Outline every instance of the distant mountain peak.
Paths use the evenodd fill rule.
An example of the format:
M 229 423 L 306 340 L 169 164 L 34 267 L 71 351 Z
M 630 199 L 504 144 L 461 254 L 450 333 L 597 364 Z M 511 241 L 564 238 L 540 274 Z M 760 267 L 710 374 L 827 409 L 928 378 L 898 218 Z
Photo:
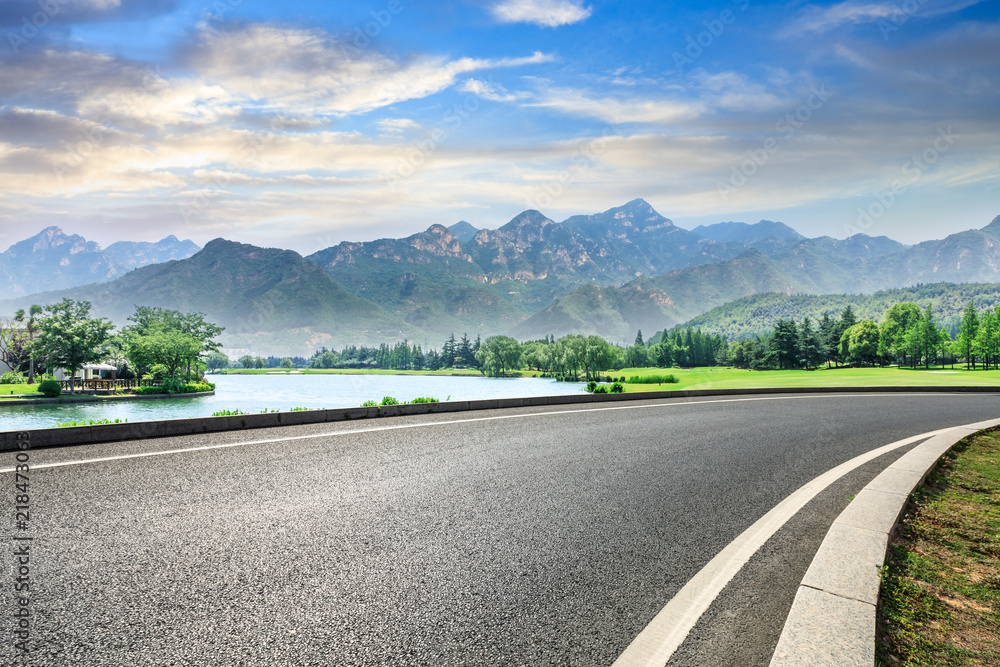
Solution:
M 693 232 L 704 238 L 721 243 L 737 242 L 742 243 L 754 243 L 770 238 L 788 241 L 797 241 L 805 238 L 795 230 L 784 223 L 766 220 L 762 220 L 754 224 L 742 222 L 722 222 L 709 225 L 702 225 L 695 228 Z
M 499 231 L 512 231 L 530 225 L 536 225 L 542 227 L 555 223 L 539 211 L 533 209 L 529 209 L 517 215 L 509 222 L 501 227 Z
M 993 219 L 991 223 L 984 227 L 983 230 L 989 232 L 1000 235 L 1000 215 L 999 215 Z
M 478 232 L 480 230 L 466 221 L 463 220 L 448 227 L 447 229 L 463 243 L 467 242 L 473 239 Z

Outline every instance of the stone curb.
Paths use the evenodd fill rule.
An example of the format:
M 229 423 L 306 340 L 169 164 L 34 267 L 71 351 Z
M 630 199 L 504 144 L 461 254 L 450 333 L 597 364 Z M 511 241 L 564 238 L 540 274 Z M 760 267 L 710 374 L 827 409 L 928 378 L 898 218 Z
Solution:
M 884 565 L 889 541 L 910 495 L 924 482 L 943 455 L 964 438 L 981 430 L 1000 426 L 1000 420 L 993 420 L 953 428 L 934 436 L 912 449 L 887 468 L 861 491 L 835 521 L 824 539 L 799 587 L 771 661 L 770 667 L 874 667 L 876 616 L 880 582 L 879 569 Z
M 215 395 L 214 391 L 180 394 L 114 395 L 103 395 L 97 396 L 89 395 L 73 396 L 69 395 L 59 398 L 44 398 L 8 399 L 0 400 L 0 408 L 7 406 L 20 405 L 65 404 L 124 401 L 129 400 L 141 400 L 179 398 L 194 398 Z
M 204 433 L 229 431 L 430 413 L 443 413 L 543 406 L 704 397 L 806 394 L 861 393 L 1000 393 L 1000 387 L 992 386 L 927 387 L 913 386 L 878 386 L 873 387 L 767 388 L 661 391 L 614 394 L 580 394 L 556 396 L 464 401 L 361 408 L 355 407 L 321 410 L 267 413 L 222 417 L 189 418 L 117 424 L 0 432 L 0 451 L 12 451 L 18 448 L 17 443 L 29 439 L 33 448 L 66 446 Z

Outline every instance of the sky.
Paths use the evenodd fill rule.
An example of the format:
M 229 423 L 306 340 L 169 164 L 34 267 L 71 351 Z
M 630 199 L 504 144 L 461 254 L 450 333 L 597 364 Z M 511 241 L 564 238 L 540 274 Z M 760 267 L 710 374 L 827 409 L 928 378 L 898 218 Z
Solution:
M 538 209 L 554 220 L 606 210 L 640 197 L 683 228 L 723 221 L 781 220 L 808 236 L 886 235 L 909 244 L 988 224 L 1000 211 L 1000 2 L 969 0 L 854 0 L 818 3 L 723 0 L 715 3 L 578 0 L 384 0 L 343 2 L 244 0 L 0 0 L 0 250 L 53 224 L 107 246 L 117 240 L 157 240 L 171 234 L 203 244 L 216 237 L 310 253 L 341 242 L 410 235 L 433 224 L 465 220 L 480 228 L 497 228 L 525 209 Z

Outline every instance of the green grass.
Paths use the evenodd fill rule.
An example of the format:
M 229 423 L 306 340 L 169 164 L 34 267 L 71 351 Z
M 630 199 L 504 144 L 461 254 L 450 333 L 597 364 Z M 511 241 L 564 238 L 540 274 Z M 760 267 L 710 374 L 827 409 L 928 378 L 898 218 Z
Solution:
M 753 371 L 740 369 L 707 367 L 688 369 L 666 369 L 680 380 L 677 384 L 652 385 L 632 384 L 626 385 L 626 392 L 687 389 L 731 389 L 769 387 L 827 387 L 884 386 L 956 386 L 960 385 L 983 386 L 1000 385 L 1000 371 L 967 371 L 957 365 L 953 372 L 951 368 L 944 369 L 918 370 L 890 368 L 844 368 L 822 369 L 811 371 Z M 613 370 L 612 375 L 638 376 L 663 375 L 665 369 L 652 368 Z
M 127 423 L 127 419 L 122 420 L 117 418 L 113 420 L 107 419 L 72 421 L 61 423 L 57 423 L 57 427 L 67 427 L 86 426 L 110 424 Z
M 21 394 L 29 394 L 36 393 L 39 385 L 36 383 L 34 384 L 0 384 L 0 397 Z
M 877 654 L 882 665 L 895 664 L 916 667 L 943 665 L 983 666 L 1000 664 L 1000 501 L 1000 433 L 995 431 L 970 437 L 949 453 L 925 485 L 914 494 L 915 510 L 904 517 L 900 531 L 892 542 L 886 565 L 882 570 L 882 590 L 877 633 Z

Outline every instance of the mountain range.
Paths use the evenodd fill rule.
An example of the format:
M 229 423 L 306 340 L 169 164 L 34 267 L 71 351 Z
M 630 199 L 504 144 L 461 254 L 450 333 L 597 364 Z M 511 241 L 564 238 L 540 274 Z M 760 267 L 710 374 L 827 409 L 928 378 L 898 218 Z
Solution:
M 262 353 L 305 353 L 320 345 L 335 346 L 404 338 L 437 346 L 450 332 L 489 335 L 504 332 L 522 339 L 570 333 L 596 333 L 615 341 L 630 342 L 638 328 L 650 332 L 681 324 L 731 301 L 759 294 L 860 294 L 933 282 L 1000 282 L 1000 216 L 985 227 L 910 246 L 882 237 L 806 238 L 781 222 L 764 221 L 754 224 L 726 222 L 685 231 L 638 199 L 599 214 L 575 216 L 558 223 L 536 210 L 525 211 L 497 229 L 478 229 L 465 221 L 447 227 L 439 224 L 405 238 L 340 243 L 304 258 L 289 250 L 267 249 L 216 239 L 191 256 L 154 263 L 161 252 L 187 253 L 193 244 L 169 237 L 157 244 L 114 244 L 105 250 L 52 227 L 0 255 L 31 263 L 29 248 L 36 247 L 47 263 L 65 258 L 74 268 L 57 274 L 78 281 L 62 284 L 54 277 L 39 285 L 55 291 L 0 302 L 0 314 L 31 303 L 48 303 L 64 296 L 93 301 L 95 311 L 121 322 L 139 304 L 201 311 L 228 328 L 223 340 L 229 348 L 253 345 Z
M 78 235 L 68 235 L 56 226 L 50 226 L 33 237 L 14 244 L 0 255 L 0 283 L 3 287 L 3 293 L 11 297 L 113 280 L 138 267 L 174 260 L 184 259 L 195 254 L 201 248 L 189 240 L 181 241 L 171 234 L 157 243 L 119 241 L 104 249 L 98 244 Z

